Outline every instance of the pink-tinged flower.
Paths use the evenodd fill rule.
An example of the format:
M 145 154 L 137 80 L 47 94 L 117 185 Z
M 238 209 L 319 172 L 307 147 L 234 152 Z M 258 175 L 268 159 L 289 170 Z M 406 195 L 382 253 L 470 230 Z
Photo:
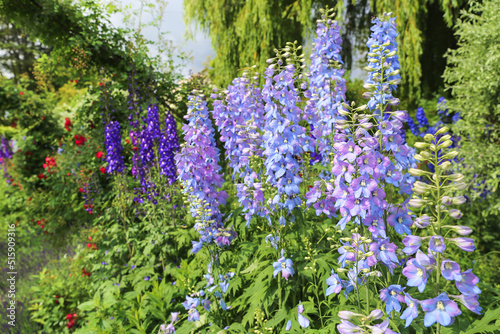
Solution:
M 406 328 L 410 325 L 413 320 L 417 317 L 419 313 L 418 310 L 418 306 L 420 303 L 420 301 L 411 297 L 409 294 L 405 293 L 405 302 L 407 306 L 407 307 L 400 317 L 401 319 L 406 320 L 405 327 Z
M 418 287 L 419 292 L 423 292 L 426 286 L 427 280 L 429 276 L 427 272 L 425 267 L 419 264 L 416 259 L 409 260 L 407 266 L 403 270 L 403 274 L 408 278 L 407 285 L 410 286 Z
M 430 218 L 428 215 L 424 215 L 422 216 L 417 218 L 414 222 L 415 226 L 416 226 L 419 228 L 423 228 L 427 227 L 430 223 Z
M 480 307 L 478 299 L 479 295 L 461 295 L 459 296 L 452 296 L 465 306 L 471 311 L 477 314 L 481 314 L 481 312 L 482 308 Z
M 470 238 L 461 237 L 457 237 L 459 238 L 447 239 L 452 242 L 456 245 L 461 249 L 468 252 L 471 252 L 475 250 L 474 239 Z
M 413 224 L 413 222 L 411 218 L 407 213 L 401 212 L 400 213 L 392 214 L 388 216 L 387 221 L 391 227 L 392 226 L 393 226 L 397 233 L 401 235 L 405 233 L 410 236 L 411 232 L 410 228 Z
M 420 247 L 421 246 L 422 238 L 417 236 L 411 235 L 407 235 L 403 240 L 403 244 L 406 246 L 402 251 L 408 255 L 411 255 L 417 252 L 417 251 Z
M 447 226 L 442 226 L 446 228 L 451 228 L 453 231 L 462 236 L 466 236 L 472 233 L 472 229 L 470 227 L 464 226 L 453 226 L 445 225 Z
M 341 291 L 342 287 L 342 285 L 340 277 L 336 274 L 334 270 L 332 270 L 331 274 L 332 274 L 326 281 L 327 285 L 329 286 L 326 291 L 325 296 L 327 296 L 333 293 L 337 294 Z
M 191 308 L 188 312 L 188 321 L 192 322 L 197 321 L 200 319 L 199 313 L 197 309 Z
M 456 286 L 458 290 L 462 293 L 466 295 L 476 295 L 481 293 L 481 291 L 477 286 L 478 281 L 479 283 L 479 278 L 474 274 L 472 273 L 472 269 L 470 269 L 466 271 L 461 273 L 462 277 L 462 281 L 456 281 Z
M 180 312 L 172 312 L 171 315 L 171 322 L 173 323 L 177 321 L 178 321 L 179 315 Z
M 302 315 L 302 314 L 304 310 L 304 307 L 301 303 L 298 307 L 298 321 L 300 326 L 304 328 L 307 328 L 310 324 L 310 322 L 308 318 Z
M 445 292 L 444 292 L 435 298 L 422 301 L 421 304 L 422 309 L 426 312 L 424 320 L 424 326 L 429 327 L 437 322 L 443 326 L 449 326 L 453 322 L 453 318 L 461 314 L 462 313 L 459 309 L 457 304 L 449 299 Z
M 289 276 L 293 276 L 294 272 L 293 265 L 293 263 L 291 259 L 285 259 L 284 254 L 284 250 L 282 250 L 281 253 L 281 258 L 277 260 L 279 261 L 273 263 L 273 267 L 275 268 L 273 272 L 273 277 L 276 277 L 277 274 L 281 272 L 283 277 L 284 277 L 287 281 Z
M 386 318 L 383 322 L 379 324 L 374 326 L 369 326 L 371 327 L 371 331 L 372 333 L 389 334 L 397 334 L 397 332 L 395 332 L 388 328 L 389 326 L 389 318 Z
M 341 320 L 341 323 L 337 326 L 338 332 L 344 334 L 359 333 L 363 333 L 363 329 L 346 320 Z
M 288 320 L 286 326 L 285 330 L 288 331 L 290 330 L 292 325 L 292 321 L 290 320 Z
M 449 210 L 449 214 L 452 218 L 456 219 L 460 219 L 463 215 L 461 211 L 457 209 L 451 209 Z
M 394 310 L 397 312 L 400 312 L 401 308 L 400 302 L 404 302 L 404 298 L 401 294 L 404 289 L 399 285 L 392 285 L 387 288 L 381 290 L 380 297 L 382 301 L 386 303 L 386 313 L 389 314 Z
M 442 261 L 441 266 L 441 273 L 444 278 L 448 280 L 462 281 L 462 277 L 460 268 L 459 264 L 453 261 L 446 259 Z
M 434 251 L 435 252 L 443 253 L 443 252 L 446 248 L 446 246 L 443 237 L 438 235 L 434 235 L 436 236 L 432 236 L 430 240 L 429 245 L 430 250 Z

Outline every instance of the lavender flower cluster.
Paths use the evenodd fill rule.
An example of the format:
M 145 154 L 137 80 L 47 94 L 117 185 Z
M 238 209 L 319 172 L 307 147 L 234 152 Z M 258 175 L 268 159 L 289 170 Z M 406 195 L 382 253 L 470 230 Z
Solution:
M 190 95 L 188 105 L 188 111 L 185 117 L 189 122 L 183 126 L 185 143 L 181 144 L 181 150 L 175 155 L 175 159 L 178 171 L 178 178 L 181 183 L 189 204 L 191 213 L 196 219 L 195 229 L 200 233 L 200 242 L 193 242 L 193 253 L 199 251 L 203 245 L 214 243 L 221 247 L 228 246 L 235 236 L 235 231 L 223 227 L 222 216 L 218 205 L 224 205 L 228 196 L 226 192 L 218 189 L 222 187 L 223 181 L 219 164 L 219 152 L 215 142 L 214 133 L 207 106 L 207 102 L 198 95 Z

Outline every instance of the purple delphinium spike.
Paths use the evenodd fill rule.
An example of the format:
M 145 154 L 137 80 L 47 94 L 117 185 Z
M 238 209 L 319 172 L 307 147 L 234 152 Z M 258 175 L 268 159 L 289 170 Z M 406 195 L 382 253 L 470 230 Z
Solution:
M 261 172 L 250 169 L 250 161 L 255 157 L 263 157 L 262 138 L 259 132 L 264 126 L 264 109 L 261 92 L 252 79 L 248 77 L 248 73 L 244 73 L 242 77 L 234 80 L 226 92 L 225 97 L 226 106 L 222 99 L 214 100 L 213 116 L 221 134 L 220 138 L 224 145 L 229 166 L 233 169 L 233 178 L 236 182 L 237 196 L 239 201 L 243 208 L 248 225 L 253 215 L 266 216 L 268 212 L 264 203 L 264 198 L 262 188 L 262 177 Z M 213 99 L 220 98 L 216 94 L 212 94 Z
M 120 125 L 118 121 L 110 121 L 105 127 L 105 141 L 107 154 L 106 155 L 106 160 L 108 164 L 106 171 L 109 175 L 115 172 L 120 173 L 124 170 L 125 166 L 122 155 L 122 149 L 120 129 Z
M 310 84 L 307 91 L 305 92 L 305 96 L 310 99 L 305 107 L 304 114 L 304 118 L 308 121 L 312 128 L 312 135 L 317 139 L 318 151 L 323 159 L 328 158 L 327 154 L 332 150 L 328 147 L 332 144 L 328 138 L 336 124 L 336 121 L 339 116 L 338 111 L 343 108 L 341 102 L 345 102 L 346 81 L 343 77 L 345 71 L 338 66 L 343 64 L 340 54 L 342 49 L 341 45 L 342 41 L 340 33 L 340 26 L 337 21 L 332 20 L 324 15 L 318 23 L 316 31 L 316 37 L 313 42 L 314 48 L 311 55 L 310 78 Z
M 3 157 L 9 159 L 11 159 L 13 155 L 12 149 L 10 145 L 10 141 L 4 137 L 1 138 L 1 142 L 3 149 Z
M 297 158 L 303 154 L 302 142 L 306 139 L 304 128 L 299 125 L 301 110 L 296 104 L 298 100 L 298 92 L 294 85 L 294 78 L 295 68 L 289 64 L 285 69 L 276 75 L 271 67 L 266 70 L 266 83 L 262 92 L 266 112 L 265 119 L 265 132 L 263 136 L 264 151 L 267 180 L 273 187 L 277 188 L 278 192 L 272 200 L 271 210 L 282 209 L 286 208 L 290 212 L 301 204 L 302 200 L 299 194 L 299 189 L 302 179 L 299 175 L 300 171 L 300 164 Z M 286 170 L 283 174 L 279 172 L 282 165 L 286 166 Z
M 228 196 L 226 192 L 217 190 L 223 186 L 223 180 L 221 174 L 221 168 L 218 163 L 219 159 L 219 152 L 216 146 L 213 127 L 208 114 L 207 102 L 203 100 L 201 96 L 191 96 L 189 98 L 187 115 L 188 123 L 183 126 L 185 141 L 182 145 L 180 150 L 175 156 L 179 179 L 183 187 L 182 192 L 187 195 L 190 203 L 190 212 L 197 220 L 195 228 L 201 235 L 200 241 L 207 243 L 215 242 L 221 247 L 226 246 L 235 236 L 235 232 L 231 229 L 225 229 L 221 220 L 222 216 L 219 210 L 219 205 L 224 204 Z
M 180 149 L 179 143 L 179 139 L 177 134 L 176 125 L 174 118 L 168 111 L 165 118 L 165 128 L 161 134 L 159 146 L 159 160 L 160 174 L 167 176 L 171 185 L 175 181 L 177 177 L 177 173 L 174 158 L 175 153 Z

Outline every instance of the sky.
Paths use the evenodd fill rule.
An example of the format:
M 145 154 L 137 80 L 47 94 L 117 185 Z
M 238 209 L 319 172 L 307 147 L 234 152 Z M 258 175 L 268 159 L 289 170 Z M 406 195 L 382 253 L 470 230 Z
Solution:
M 207 34 L 198 30 L 193 39 L 189 39 L 185 38 L 186 28 L 183 17 L 183 0 L 169 0 L 162 22 L 162 32 L 168 32 L 166 38 L 172 41 L 175 46 L 179 47 L 182 52 L 186 52 L 191 54 L 192 58 L 181 71 L 184 76 L 188 76 L 190 72 L 195 73 L 199 72 L 204 68 L 204 64 L 210 56 L 211 59 L 216 55 L 211 46 L 211 42 Z M 154 41 L 158 41 L 158 33 L 156 28 L 148 28 L 142 31 L 143 35 L 148 39 Z M 122 6 L 127 6 L 131 5 L 136 10 L 140 9 L 140 0 L 115 0 L 115 2 Z M 111 16 L 111 23 L 116 27 L 124 27 L 123 20 L 124 16 L 119 14 L 115 14 Z M 147 23 L 152 21 L 152 16 L 143 9 L 142 23 Z M 174 61 L 177 65 L 183 62 L 176 57 Z

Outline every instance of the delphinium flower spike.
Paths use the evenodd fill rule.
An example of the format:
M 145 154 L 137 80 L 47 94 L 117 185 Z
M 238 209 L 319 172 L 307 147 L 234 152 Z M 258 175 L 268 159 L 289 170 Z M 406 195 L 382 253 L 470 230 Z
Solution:
M 250 224 L 251 218 L 255 215 L 262 217 L 266 216 L 268 211 L 264 203 L 264 195 L 263 190 L 265 182 L 263 178 L 261 165 L 263 160 L 262 138 L 260 130 L 264 125 L 264 108 L 260 89 L 256 85 L 256 76 L 252 77 L 246 70 L 240 78 L 235 79 L 224 94 L 226 105 L 222 99 L 214 100 L 214 118 L 221 134 L 221 140 L 224 144 L 227 159 L 233 171 L 232 177 L 236 184 L 238 200 L 243 207 L 247 224 Z M 223 97 L 212 94 L 214 99 Z
M 480 314 L 481 308 L 478 302 L 478 296 L 481 292 L 477 285 L 479 278 L 470 270 L 462 271 L 459 263 L 447 258 L 451 254 L 450 249 L 457 247 L 465 251 L 472 252 L 474 248 L 474 239 L 463 237 L 473 232 L 469 227 L 445 224 L 461 217 L 461 212 L 451 206 L 465 203 L 465 198 L 457 193 L 465 188 L 462 175 L 458 173 L 453 173 L 451 160 L 457 155 L 457 151 L 448 151 L 453 143 L 446 127 L 442 127 L 433 134 L 428 133 L 424 137 L 424 142 L 418 142 L 414 145 L 422 151 L 415 155 L 416 159 L 422 162 L 428 162 L 434 167 L 432 172 L 414 168 L 410 170 L 411 174 L 417 177 L 422 177 L 422 181 L 415 183 L 414 190 L 414 197 L 408 202 L 415 213 L 419 213 L 421 220 L 426 219 L 428 223 L 417 226 L 427 230 L 423 237 L 406 236 L 402 242 L 407 246 L 403 251 L 408 254 L 416 254 L 406 262 L 403 274 L 408 279 L 407 286 L 417 286 L 421 294 L 427 289 L 433 291 L 435 298 L 418 301 L 413 294 L 412 304 L 407 307 L 413 307 L 412 314 L 416 314 L 418 310 L 416 305 L 419 304 L 425 313 L 424 324 L 427 328 L 437 322 L 438 332 L 440 326 L 449 326 L 454 322 L 454 318 L 461 314 L 457 302 L 462 304 L 471 311 Z M 405 311 L 406 326 L 416 317 Z M 444 281 L 451 281 L 455 284 L 444 284 Z M 460 236 L 454 236 L 449 233 L 455 233 Z M 460 295 L 454 294 L 456 290 Z
M 200 242 L 204 244 L 214 242 L 222 247 L 228 245 L 234 237 L 234 231 L 225 230 L 221 220 L 222 216 L 219 210 L 219 205 L 224 205 L 228 196 L 226 192 L 218 189 L 222 187 L 223 181 L 221 174 L 221 168 L 219 164 L 219 151 L 216 146 L 212 124 L 208 113 L 207 102 L 199 95 L 190 95 L 187 114 L 188 124 L 183 125 L 183 130 L 185 142 L 181 145 L 181 149 L 175 156 L 178 173 L 178 178 L 183 187 L 183 192 L 187 197 L 191 213 L 196 219 L 195 229 L 201 234 Z M 196 246 L 193 250 L 200 250 Z

